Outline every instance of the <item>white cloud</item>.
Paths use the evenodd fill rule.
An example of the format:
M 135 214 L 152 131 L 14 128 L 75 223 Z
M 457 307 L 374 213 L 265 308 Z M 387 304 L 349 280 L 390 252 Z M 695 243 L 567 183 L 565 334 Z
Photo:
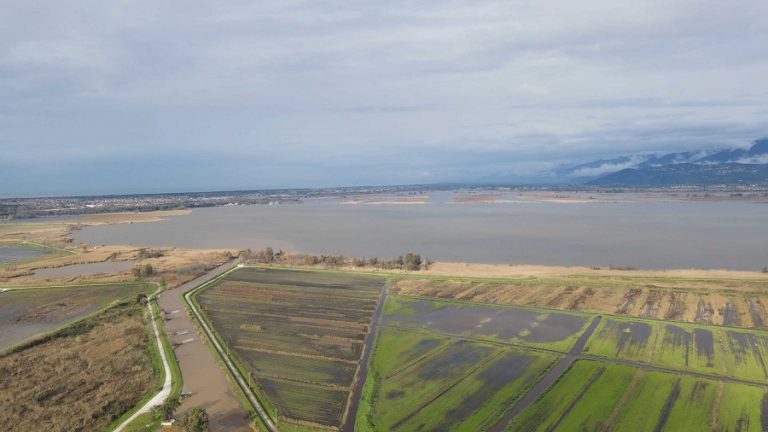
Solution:
M 361 165 L 356 176 L 384 178 L 417 154 L 428 155 L 409 171 L 414 179 L 427 170 L 436 181 L 489 170 L 529 172 L 567 158 L 583 160 L 639 151 L 673 151 L 743 144 L 767 133 L 768 59 L 763 53 L 768 43 L 768 1 L 744 0 L 737 7 L 714 0 L 613 0 L 520 2 L 504 0 L 396 2 L 284 1 L 236 2 L 168 1 L 107 2 L 91 0 L 10 2 L 0 15 L 0 145 L 6 163 L 57 163 L 183 153 L 197 157 L 220 155 L 272 166 L 295 157 L 310 157 L 318 166 L 335 167 L 321 172 L 332 184 L 336 175 Z M 301 172 L 279 171 L 288 182 L 313 178 L 304 165 Z M 391 164 L 378 169 L 371 161 L 385 159 Z M 343 166 L 333 163 L 355 156 Z

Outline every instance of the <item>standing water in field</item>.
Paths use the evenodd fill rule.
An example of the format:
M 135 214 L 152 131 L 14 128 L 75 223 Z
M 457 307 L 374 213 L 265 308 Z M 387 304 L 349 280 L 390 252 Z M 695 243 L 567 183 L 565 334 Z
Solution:
M 34 258 L 44 255 L 46 251 L 42 249 L 23 248 L 13 247 L 0 247 L 0 265 L 10 263 L 16 261 Z

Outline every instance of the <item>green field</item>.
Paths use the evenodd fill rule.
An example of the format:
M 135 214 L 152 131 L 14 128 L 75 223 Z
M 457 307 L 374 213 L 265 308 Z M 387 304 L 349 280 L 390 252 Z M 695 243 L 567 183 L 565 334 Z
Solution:
M 717 381 L 670 373 L 647 371 L 629 366 L 604 364 L 595 361 L 581 360 L 575 363 L 556 384 L 512 421 L 506 431 L 593 431 L 597 430 L 634 431 L 702 431 L 707 430 L 730 431 L 760 431 L 762 402 L 766 391 L 764 387 Z
M 643 320 L 628 318 L 610 317 L 603 320 L 585 348 L 587 354 L 613 359 L 627 360 L 679 371 L 689 371 L 715 376 L 724 376 L 759 383 L 768 383 L 768 373 L 764 362 L 768 360 L 768 335 L 764 331 L 733 329 L 714 326 L 683 323 L 666 323 L 661 321 Z
M 387 327 L 380 330 L 369 376 L 374 381 L 372 391 L 366 395 L 372 408 L 368 416 L 358 416 L 358 426 L 373 430 L 400 430 L 404 431 L 427 430 L 482 430 L 493 425 L 526 388 L 530 387 L 557 358 L 555 354 L 539 353 L 512 347 L 502 347 L 422 332 Z
M 381 292 L 388 280 L 381 277 L 345 273 L 243 268 L 229 273 L 195 295 L 195 299 L 241 369 L 241 374 L 252 381 L 254 388 L 282 429 L 289 430 L 317 427 L 339 428 L 343 421 L 369 326 Z

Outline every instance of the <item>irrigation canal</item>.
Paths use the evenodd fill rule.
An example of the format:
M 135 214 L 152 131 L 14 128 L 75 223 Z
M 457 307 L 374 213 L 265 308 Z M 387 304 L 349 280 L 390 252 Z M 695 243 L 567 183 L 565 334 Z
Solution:
M 381 294 L 372 318 L 370 328 L 365 340 L 363 355 L 360 361 L 352 391 L 349 397 L 347 410 L 341 428 L 341 432 L 354 432 L 356 420 L 363 388 L 368 375 L 368 364 L 370 356 L 374 348 L 377 328 L 382 314 L 384 305 L 388 292 L 388 282 L 382 290 Z

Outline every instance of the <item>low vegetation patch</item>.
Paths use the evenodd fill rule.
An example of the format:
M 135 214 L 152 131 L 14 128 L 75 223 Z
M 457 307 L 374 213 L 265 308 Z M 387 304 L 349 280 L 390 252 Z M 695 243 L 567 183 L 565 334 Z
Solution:
M 145 323 L 145 307 L 134 300 L 127 300 L 115 306 L 53 334 L 26 344 L 0 357 L 0 405 L 4 411 L 0 418 L 0 429 L 7 431 L 93 431 L 103 429 L 132 408 L 148 393 L 155 390 L 160 385 L 154 374 L 148 345 L 151 341 Z

